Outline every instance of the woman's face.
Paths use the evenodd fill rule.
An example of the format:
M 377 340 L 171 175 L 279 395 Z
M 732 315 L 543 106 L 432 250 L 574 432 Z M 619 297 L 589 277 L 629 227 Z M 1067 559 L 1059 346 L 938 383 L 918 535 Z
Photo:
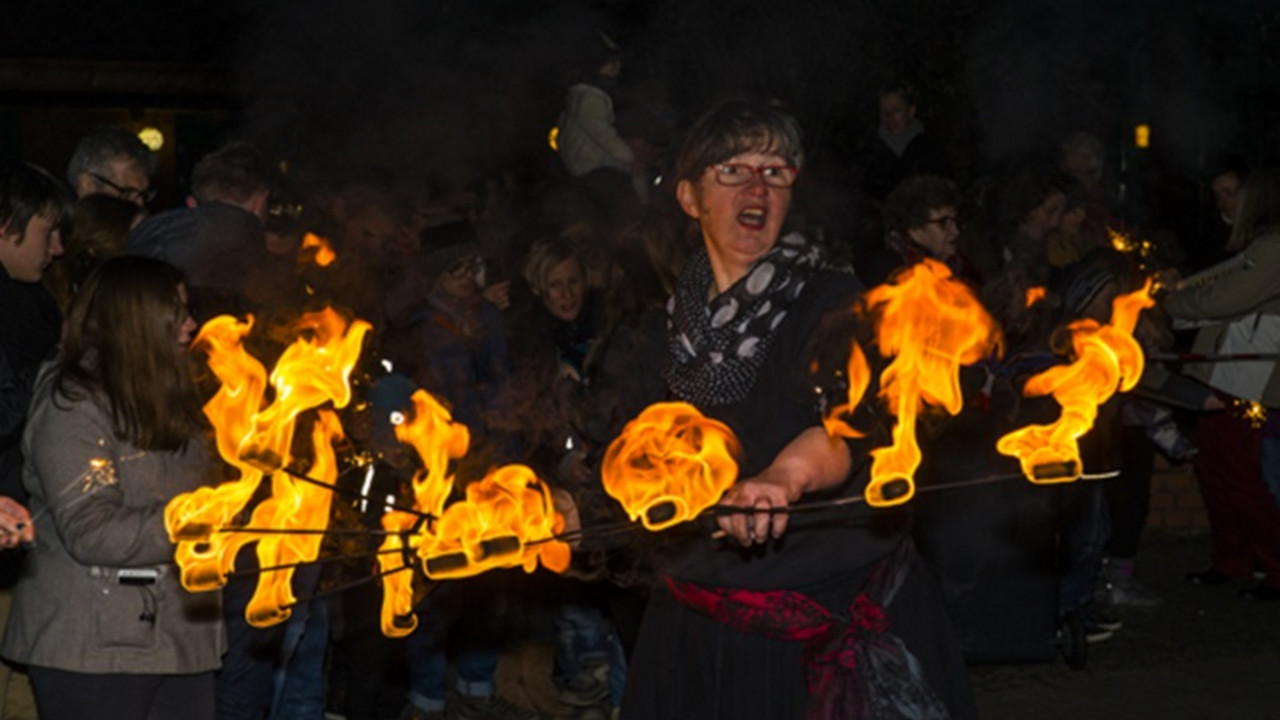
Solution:
M 939 208 L 934 208 L 929 211 L 929 218 L 923 225 L 907 230 L 908 236 L 917 244 L 925 248 L 935 257 L 947 261 L 957 253 L 956 243 L 960 233 L 957 210 L 953 207 L 946 206 Z
M 791 203 L 792 188 L 766 184 L 758 168 L 788 166 L 788 162 L 778 155 L 747 151 L 704 170 L 696 181 L 682 180 L 677 184 L 677 198 L 686 213 L 699 221 L 706 246 L 714 267 L 727 269 L 739 278 L 754 261 L 768 252 L 776 243 Z M 742 185 L 726 186 L 717 179 L 716 166 L 736 165 L 751 168 L 751 177 Z
M 584 305 L 586 281 L 582 266 L 577 258 L 571 257 L 555 265 L 547 274 L 545 281 L 545 290 L 541 297 L 548 311 L 555 317 L 563 321 L 571 322 L 577 319 Z
M 178 284 L 178 297 L 180 301 L 180 305 L 177 326 L 177 341 L 178 345 L 185 348 L 191 343 L 194 333 L 198 327 L 196 322 L 190 313 L 188 292 L 185 284 Z

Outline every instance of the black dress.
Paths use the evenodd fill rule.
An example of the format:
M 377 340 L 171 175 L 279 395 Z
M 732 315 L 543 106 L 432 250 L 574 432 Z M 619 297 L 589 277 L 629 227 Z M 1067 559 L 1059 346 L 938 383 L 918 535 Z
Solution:
M 660 583 L 653 591 L 632 659 L 622 713 L 624 720 L 695 718 L 735 720 L 803 718 L 808 697 L 802 644 L 738 631 L 684 606 Z M 663 570 L 672 577 L 706 585 L 754 590 L 785 589 L 800 591 L 842 616 L 878 560 L 890 554 L 909 531 L 909 514 L 905 509 L 874 509 L 860 503 L 827 512 L 792 515 L 784 538 L 745 550 L 730 540 L 711 540 L 705 532 L 694 537 Z M 823 270 L 815 274 L 787 314 L 746 398 L 737 404 L 699 409 L 730 426 L 741 442 L 740 477 L 749 478 L 764 470 L 781 450 L 802 431 L 822 423 L 807 372 L 809 340 L 828 311 L 850 308 L 862 287 L 852 275 Z M 912 554 L 912 571 L 888 608 L 892 632 L 900 636 L 922 665 L 924 677 L 955 718 L 977 717 L 961 656 L 948 622 L 937 580 Z M 869 477 L 863 460 L 871 445 L 867 441 L 853 443 L 854 466 L 861 468 L 849 482 L 822 494 L 830 497 L 861 495 Z

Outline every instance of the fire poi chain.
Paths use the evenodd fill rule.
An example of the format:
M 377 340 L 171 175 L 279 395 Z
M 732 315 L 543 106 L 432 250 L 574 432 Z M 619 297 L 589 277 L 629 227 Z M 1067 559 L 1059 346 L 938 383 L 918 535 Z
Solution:
M 343 435 L 336 414 L 326 407 L 343 408 L 352 400 L 349 378 L 370 325 L 327 309 L 300 319 L 301 336 L 284 352 L 271 375 L 242 346 L 253 324 L 224 316 L 208 321 L 196 339 L 222 387 L 203 409 L 215 428 L 218 452 L 240 477 L 173 498 L 166 509 L 166 522 L 185 589 L 196 592 L 222 588 L 240 549 L 253 541 L 262 571 L 246 615 L 251 625 L 269 626 L 286 620 L 295 602 L 290 583 L 296 566 L 316 561 L 327 528 L 339 470 L 333 443 Z M 412 478 L 413 507 L 387 504 L 382 520 L 384 539 L 377 556 L 383 593 L 381 628 L 388 637 L 407 636 L 415 627 L 413 570 L 432 580 L 460 578 L 497 568 L 565 570 L 571 558 L 562 516 L 554 510 L 548 486 L 524 465 L 501 466 L 465 488 L 465 499 L 448 504 L 455 482 L 449 464 L 467 455 L 470 435 L 433 396 L 420 389 L 413 396 L 413 413 L 395 425 L 396 438 L 414 448 L 422 465 Z M 942 265 L 927 260 L 867 293 L 858 311 L 873 322 L 879 352 L 893 359 L 881 374 L 879 396 L 895 418 L 891 445 L 875 449 L 865 501 L 874 506 L 898 505 L 911 499 L 921 455 L 915 432 L 916 417 L 925 407 L 938 407 L 955 416 L 962 408 L 958 370 L 1001 351 L 1002 333 L 969 289 Z M 686 403 L 658 403 L 644 410 L 608 447 L 602 469 L 604 489 L 649 530 L 659 531 L 707 512 L 737 479 L 738 442 L 729 429 Z M 1085 320 L 1070 324 L 1075 359 L 1028 380 L 1024 395 L 1052 395 L 1064 409 L 1054 425 L 1025 427 L 1001 438 L 996 449 L 1019 459 L 1023 473 L 1032 482 L 1066 482 L 1080 478 L 1078 439 L 1091 428 L 1099 404 L 1136 383 L 1144 365 L 1141 350 L 1131 336 L 1141 310 L 1152 305 L 1150 281 L 1142 290 L 1116 298 L 1111 325 Z M 822 420 L 832 437 L 860 437 L 844 418 L 860 403 L 872 376 L 863 349 L 852 341 L 847 371 L 848 397 Z M 306 474 L 290 469 L 297 416 L 317 410 Z M 248 525 L 234 524 L 268 475 L 272 494 L 253 509 Z M 264 407 L 267 380 L 276 392 Z

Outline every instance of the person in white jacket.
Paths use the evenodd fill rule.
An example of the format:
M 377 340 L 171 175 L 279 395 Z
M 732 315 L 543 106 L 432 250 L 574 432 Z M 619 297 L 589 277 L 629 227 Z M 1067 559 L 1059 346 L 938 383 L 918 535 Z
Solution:
M 615 125 L 613 96 L 622 67 L 622 57 L 617 46 L 603 36 L 606 53 L 589 74 L 568 88 L 565 105 L 558 122 L 557 146 L 559 154 L 576 188 L 602 217 L 615 221 L 633 215 L 647 195 L 647 185 L 637 168 L 640 164 L 635 148 L 620 135 Z
M 558 141 L 560 156 L 571 176 L 579 177 L 601 168 L 609 168 L 630 174 L 635 157 L 633 150 L 616 130 L 612 93 L 622 66 L 621 56 L 615 50 L 587 77 L 569 88 L 565 107 L 560 117 Z

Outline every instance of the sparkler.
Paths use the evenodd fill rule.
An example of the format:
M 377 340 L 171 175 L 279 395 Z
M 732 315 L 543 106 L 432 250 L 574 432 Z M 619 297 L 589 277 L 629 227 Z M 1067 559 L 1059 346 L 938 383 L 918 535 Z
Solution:
M 119 480 L 117 463 L 106 457 L 90 458 L 86 470 L 69 483 L 57 494 L 46 500 L 46 505 L 32 515 L 30 523 L 34 524 L 38 519 L 51 512 L 54 502 L 64 498 L 78 488 L 81 496 L 61 506 L 66 508 L 84 501 L 102 488 L 118 485 Z M 143 458 L 147 454 L 142 451 L 119 458 L 117 462 L 126 462 Z M 106 447 L 106 438 L 99 438 L 96 444 L 100 447 Z M 18 526 L 19 531 L 25 527 L 25 523 Z

